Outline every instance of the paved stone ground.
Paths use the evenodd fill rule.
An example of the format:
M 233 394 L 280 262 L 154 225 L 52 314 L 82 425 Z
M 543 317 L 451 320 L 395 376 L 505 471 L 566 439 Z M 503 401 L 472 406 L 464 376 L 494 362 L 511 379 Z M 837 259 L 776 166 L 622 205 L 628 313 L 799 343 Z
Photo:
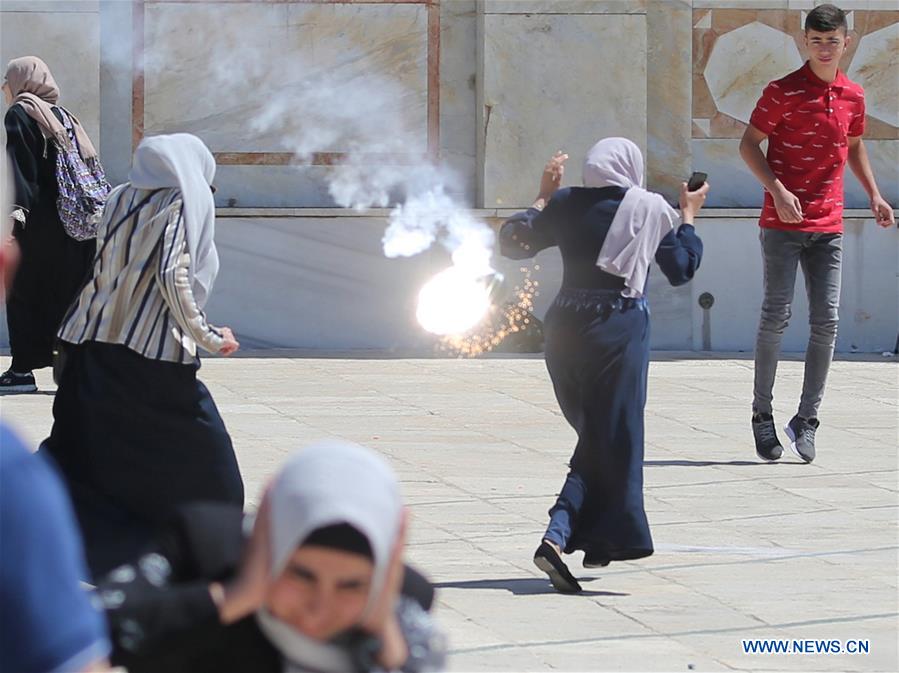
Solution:
M 419 360 L 252 358 L 205 361 L 202 372 L 231 431 L 254 508 L 260 487 L 291 449 L 321 437 L 337 435 L 375 447 L 389 457 L 401 477 L 413 515 L 409 557 L 429 572 L 440 588 L 438 614 L 451 639 L 451 668 L 462 671 L 676 671 L 699 670 L 897 671 L 897 364 L 893 361 L 842 361 L 835 363 L 822 415 L 818 461 L 808 466 L 791 457 L 776 465 L 760 464 L 752 451 L 748 407 L 753 363 L 744 359 L 663 359 L 652 362 L 647 416 L 646 503 L 658 551 L 649 559 L 581 573 L 586 591 L 580 596 L 557 595 L 530 562 L 552 500 L 562 482 L 574 438 L 557 409 L 541 359 Z M 741 649 L 741 638 L 870 640 L 868 655 L 745 655 Z M 3 398 L 2 415 L 35 443 L 50 430 L 52 395 L 48 372 L 39 372 L 44 394 Z M 784 423 L 791 416 L 801 383 L 801 363 L 783 363 L 776 392 L 776 418 Z M 580 570 L 578 554 L 570 562 Z

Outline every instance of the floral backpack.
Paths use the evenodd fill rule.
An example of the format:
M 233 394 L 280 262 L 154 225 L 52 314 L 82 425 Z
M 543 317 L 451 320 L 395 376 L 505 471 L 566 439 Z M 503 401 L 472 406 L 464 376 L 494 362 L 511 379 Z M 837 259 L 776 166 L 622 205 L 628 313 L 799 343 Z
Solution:
M 63 123 L 67 131 L 69 142 L 64 146 L 57 143 L 56 174 L 58 189 L 57 208 L 60 219 L 67 234 L 76 240 L 81 241 L 95 238 L 102 216 L 104 204 L 111 189 L 98 158 L 94 157 L 85 160 L 81 156 L 73 125 L 66 111 L 60 109 Z

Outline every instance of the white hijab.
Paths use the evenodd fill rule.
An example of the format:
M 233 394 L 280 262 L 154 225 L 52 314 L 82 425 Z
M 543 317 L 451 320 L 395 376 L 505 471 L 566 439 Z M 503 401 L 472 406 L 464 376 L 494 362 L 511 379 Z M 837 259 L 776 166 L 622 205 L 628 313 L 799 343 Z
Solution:
M 620 186 L 628 190 L 618 208 L 613 219 L 596 263 L 602 270 L 625 280 L 624 296 L 639 297 L 643 295 L 650 264 L 662 239 L 679 222 L 680 216 L 660 195 L 643 189 L 644 166 L 642 154 L 636 144 L 626 138 L 605 138 L 594 145 L 588 153 L 583 170 L 584 187 Z
M 402 502 L 398 483 L 390 466 L 376 453 L 359 445 L 338 441 L 325 441 L 300 450 L 287 461 L 272 487 L 270 500 L 271 577 L 279 577 L 294 552 L 312 532 L 327 526 L 348 523 L 366 537 L 373 552 L 374 574 L 365 612 L 372 608 L 383 589 L 402 514 Z M 286 672 L 312 671 L 327 673 L 344 673 L 353 669 L 349 653 L 338 645 L 320 642 L 307 637 L 263 609 L 255 614 L 262 631 L 286 659 Z
M 211 293 L 219 268 L 219 260 L 214 241 L 215 206 L 210 186 L 214 178 L 216 167 L 212 154 L 200 139 L 191 134 L 180 133 L 148 137 L 142 140 L 135 153 L 129 179 L 131 186 L 138 189 L 176 188 L 180 190 L 183 203 L 187 243 L 190 256 L 189 275 L 193 294 L 198 306 L 202 309 Z

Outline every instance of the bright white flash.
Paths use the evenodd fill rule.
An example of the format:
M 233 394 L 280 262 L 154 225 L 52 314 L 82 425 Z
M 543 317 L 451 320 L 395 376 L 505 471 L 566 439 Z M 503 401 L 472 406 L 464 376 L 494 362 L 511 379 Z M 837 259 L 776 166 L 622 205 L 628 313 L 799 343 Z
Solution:
M 454 335 L 463 334 L 477 325 L 486 315 L 490 306 L 489 288 L 482 277 L 478 277 L 457 266 L 453 266 L 439 273 L 424 285 L 419 294 L 416 316 L 422 327 L 429 332 L 439 335 Z

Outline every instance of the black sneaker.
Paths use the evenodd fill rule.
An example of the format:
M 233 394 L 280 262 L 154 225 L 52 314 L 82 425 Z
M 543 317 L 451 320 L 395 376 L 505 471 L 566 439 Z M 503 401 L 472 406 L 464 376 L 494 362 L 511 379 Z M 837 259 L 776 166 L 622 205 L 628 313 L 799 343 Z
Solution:
M 0 394 L 9 393 L 22 393 L 35 392 L 37 388 L 33 374 L 29 372 L 22 374 L 14 372 L 10 369 L 0 375 Z
M 815 433 L 819 426 L 819 422 L 816 418 L 804 419 L 797 415 L 792 418 L 785 428 L 785 430 L 790 440 L 790 447 L 793 452 L 806 463 L 810 463 L 816 458 L 815 441 Z
M 776 461 L 782 457 L 783 453 L 783 448 L 777 437 L 776 431 L 776 427 L 771 414 L 762 413 L 753 415 L 752 420 L 752 427 L 757 455 L 763 460 L 770 462 Z

